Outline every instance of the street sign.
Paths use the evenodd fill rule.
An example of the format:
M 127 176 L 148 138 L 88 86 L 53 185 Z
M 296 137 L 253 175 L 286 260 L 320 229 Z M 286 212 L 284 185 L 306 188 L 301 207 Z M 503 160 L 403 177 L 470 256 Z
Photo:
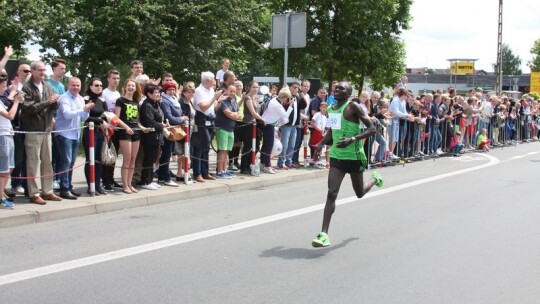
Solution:
M 285 48 L 286 46 L 289 48 L 302 48 L 306 46 L 306 31 L 307 27 L 306 22 L 306 13 L 289 13 L 291 14 L 273 15 L 272 18 L 272 34 L 270 47 L 273 49 Z
M 540 72 L 531 72 L 530 88 L 530 92 L 533 92 L 540 93 Z
M 474 74 L 474 62 L 455 62 L 451 64 L 451 74 L 456 74 L 460 75 L 469 74 Z

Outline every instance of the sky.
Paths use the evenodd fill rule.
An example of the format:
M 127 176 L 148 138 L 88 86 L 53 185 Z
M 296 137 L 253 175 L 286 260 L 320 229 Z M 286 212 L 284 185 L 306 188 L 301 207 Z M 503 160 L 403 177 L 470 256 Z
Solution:
M 414 0 L 410 13 L 413 19 L 408 30 L 403 33 L 402 37 L 405 43 L 407 52 L 406 64 L 408 68 L 449 68 L 449 63 L 446 59 L 455 58 L 477 59 L 474 69 L 481 69 L 491 72 L 497 56 L 498 28 L 498 18 L 499 0 Z M 503 5 L 503 23 L 502 42 L 508 44 L 514 53 L 522 59 L 522 73 L 529 73 L 530 71 L 526 64 L 532 57 L 530 50 L 535 40 L 540 38 L 540 0 L 504 0 Z

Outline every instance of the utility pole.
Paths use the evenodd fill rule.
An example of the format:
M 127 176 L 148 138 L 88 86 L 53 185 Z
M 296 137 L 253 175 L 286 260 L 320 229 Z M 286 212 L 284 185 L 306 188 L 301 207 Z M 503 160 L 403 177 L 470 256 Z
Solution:
M 502 26 L 503 18 L 502 20 L 503 12 L 503 0 L 499 0 L 499 7 L 498 30 L 498 36 L 497 59 L 497 71 L 495 71 L 497 76 L 496 88 L 495 89 L 498 95 L 502 94 L 502 72 L 503 74 L 502 65 L 502 30 Z

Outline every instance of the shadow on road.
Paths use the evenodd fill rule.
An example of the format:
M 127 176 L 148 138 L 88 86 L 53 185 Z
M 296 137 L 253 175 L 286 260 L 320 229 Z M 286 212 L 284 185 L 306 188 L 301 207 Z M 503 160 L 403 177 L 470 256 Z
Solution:
M 344 240 L 338 244 L 332 245 L 329 247 L 317 249 L 313 248 L 309 249 L 305 248 L 286 248 L 282 246 L 278 246 L 264 251 L 258 256 L 267 258 L 270 257 L 276 257 L 288 260 L 305 259 L 307 260 L 319 258 L 334 250 L 336 250 L 344 247 L 353 241 L 358 241 L 360 238 L 351 238 Z

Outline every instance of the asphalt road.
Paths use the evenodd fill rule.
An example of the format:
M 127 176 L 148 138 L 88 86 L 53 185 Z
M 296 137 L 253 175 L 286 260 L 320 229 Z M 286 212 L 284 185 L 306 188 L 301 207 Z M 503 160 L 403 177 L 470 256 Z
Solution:
M 540 299 L 540 206 L 538 197 L 540 157 L 540 143 L 531 143 L 483 154 L 469 154 L 458 158 L 448 157 L 381 169 L 386 184 L 359 201 L 354 198 L 349 178 L 345 178 L 330 230 L 331 247 L 320 249 L 311 248 L 311 240 L 320 229 L 323 205 L 326 194 L 326 179 L 322 178 L 242 192 L 25 226 L 0 229 L 0 303 L 538 303 Z

